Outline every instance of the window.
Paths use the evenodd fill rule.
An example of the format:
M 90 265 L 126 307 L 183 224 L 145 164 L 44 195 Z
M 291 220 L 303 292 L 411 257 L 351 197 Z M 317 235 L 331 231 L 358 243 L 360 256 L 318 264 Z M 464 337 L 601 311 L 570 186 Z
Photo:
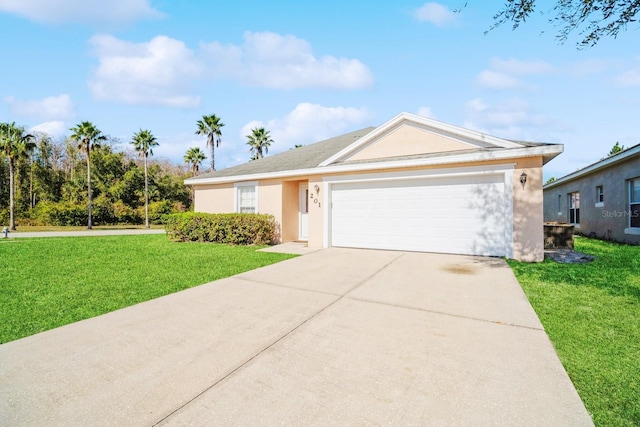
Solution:
M 569 223 L 579 225 L 580 221 L 580 196 L 579 192 L 568 193 L 569 209 Z
M 603 207 L 604 205 L 604 198 L 603 187 L 604 186 L 600 185 L 596 187 L 596 207 Z
M 257 213 L 257 194 L 256 190 L 257 186 L 253 183 L 244 183 L 240 184 L 236 184 L 236 212 L 243 213 Z
M 562 196 L 560 193 L 558 196 L 558 216 L 561 216 L 562 214 Z
M 630 222 L 629 224 L 631 228 L 640 228 L 640 177 L 629 181 L 629 214 Z

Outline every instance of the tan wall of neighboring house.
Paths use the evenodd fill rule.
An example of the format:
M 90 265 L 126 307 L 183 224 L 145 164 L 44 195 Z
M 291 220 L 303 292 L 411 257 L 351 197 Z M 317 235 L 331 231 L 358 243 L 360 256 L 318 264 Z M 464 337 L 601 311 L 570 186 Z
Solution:
M 235 196 L 233 183 L 228 183 L 224 184 L 210 185 L 193 186 L 194 192 L 194 210 L 197 212 L 220 213 L 228 213 L 234 211 L 234 198 Z
M 351 160 L 359 160 L 385 158 L 399 156 L 407 156 L 420 154 L 446 152 L 472 149 L 477 147 L 460 142 L 448 137 L 432 133 L 413 125 L 404 125 L 387 134 L 378 139 L 346 159 Z
M 514 259 L 530 262 L 540 262 L 544 260 L 543 211 L 542 172 L 542 158 L 527 158 L 518 160 L 513 173 L 514 247 Z M 527 179 L 524 188 L 520 182 L 521 173 L 526 173 Z

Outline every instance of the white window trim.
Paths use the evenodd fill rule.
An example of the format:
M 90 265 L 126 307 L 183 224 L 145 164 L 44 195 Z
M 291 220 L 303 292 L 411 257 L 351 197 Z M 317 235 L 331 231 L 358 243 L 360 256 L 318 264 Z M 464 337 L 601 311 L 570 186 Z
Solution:
M 234 183 L 234 212 L 239 214 L 238 197 L 238 187 L 254 187 L 255 191 L 255 213 L 259 213 L 259 202 L 258 197 L 259 193 L 258 188 L 258 181 L 249 181 L 245 182 L 240 182 Z
M 627 206 L 629 210 L 628 211 L 629 215 L 628 216 L 627 228 L 625 228 L 625 234 L 640 235 L 640 227 L 631 227 L 631 204 L 636 204 L 640 203 L 640 200 L 636 201 L 632 200 L 632 181 L 640 181 L 640 177 L 635 177 L 637 178 L 632 178 L 627 181 L 628 197 Z
M 570 221 L 571 215 L 571 211 L 572 209 L 576 210 L 577 208 L 578 212 L 578 217 L 579 215 L 581 198 L 580 195 L 580 191 L 574 191 L 568 193 L 568 199 L 567 197 L 568 206 L 567 217 L 568 221 Z M 572 208 L 572 196 L 573 194 L 577 194 L 578 196 L 577 200 L 578 202 L 578 207 L 576 208 Z M 580 228 L 580 223 L 578 222 L 569 222 L 569 224 L 573 224 L 576 229 Z
M 601 203 L 599 200 L 601 193 L 604 197 L 604 189 L 603 185 L 597 185 L 596 188 L 596 200 L 595 207 L 597 208 L 604 207 L 604 199 Z M 600 193 L 599 191 L 600 189 Z

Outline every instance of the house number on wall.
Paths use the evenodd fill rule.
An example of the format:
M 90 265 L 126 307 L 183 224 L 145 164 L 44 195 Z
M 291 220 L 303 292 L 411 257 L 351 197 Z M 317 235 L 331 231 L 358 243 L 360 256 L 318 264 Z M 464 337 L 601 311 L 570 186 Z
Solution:
M 321 208 L 321 204 L 318 199 L 319 198 L 315 198 L 313 193 L 310 193 L 310 199 L 312 199 L 314 204 L 317 204 L 319 208 L 320 206 Z

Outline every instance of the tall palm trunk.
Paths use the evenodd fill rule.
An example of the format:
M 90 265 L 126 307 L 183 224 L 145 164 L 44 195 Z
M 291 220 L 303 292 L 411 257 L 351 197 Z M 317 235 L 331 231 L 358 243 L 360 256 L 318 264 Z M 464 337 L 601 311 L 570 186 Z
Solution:
M 9 166 L 10 184 L 10 230 L 16 231 L 14 209 L 15 211 L 15 167 L 13 158 L 9 156 L 8 160 Z
M 90 143 L 88 142 L 86 143 L 87 161 L 87 177 L 88 199 L 88 229 L 92 229 L 92 201 L 91 178 L 91 172 L 90 149 Z
M 147 156 L 145 153 L 144 160 L 145 182 L 145 226 L 146 228 L 150 228 L 149 220 L 148 203 L 149 205 L 148 188 L 148 173 Z
M 213 133 L 209 133 L 209 142 L 211 146 L 211 170 L 212 172 L 216 170 L 215 167 L 215 142 Z

